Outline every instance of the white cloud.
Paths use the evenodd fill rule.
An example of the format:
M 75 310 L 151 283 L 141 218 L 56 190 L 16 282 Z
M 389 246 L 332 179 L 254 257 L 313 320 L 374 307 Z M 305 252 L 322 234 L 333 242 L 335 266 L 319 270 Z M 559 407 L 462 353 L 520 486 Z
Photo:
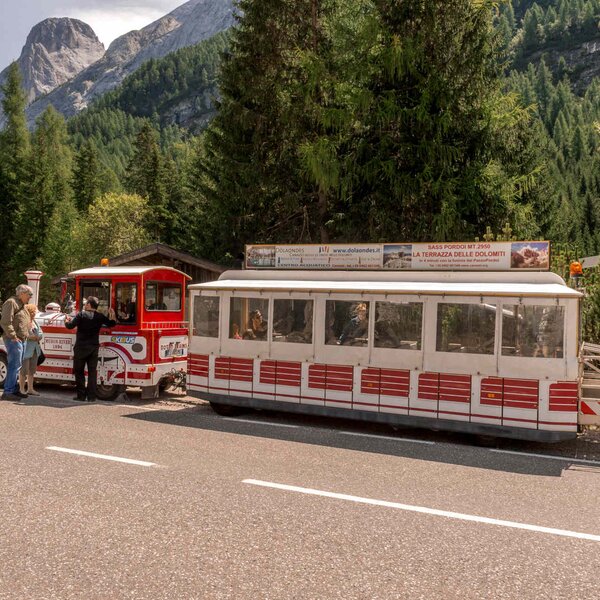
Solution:
M 139 7 L 132 7 L 130 8 L 116 8 L 110 11 L 95 9 L 77 11 L 76 17 L 90 25 L 100 40 L 107 47 L 116 38 L 130 31 L 140 29 L 166 14 L 163 10 L 151 9 L 143 9 Z
M 185 3 L 186 0 L 0 0 L 0 71 L 12 60 L 17 58 L 31 28 L 44 19 L 50 17 L 68 17 L 80 19 L 90 25 L 107 48 L 116 37 L 135 29 L 140 29 Z

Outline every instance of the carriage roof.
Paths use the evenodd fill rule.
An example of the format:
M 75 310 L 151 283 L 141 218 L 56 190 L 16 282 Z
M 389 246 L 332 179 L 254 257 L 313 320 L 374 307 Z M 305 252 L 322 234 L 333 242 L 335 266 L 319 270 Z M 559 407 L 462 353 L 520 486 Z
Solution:
M 319 292 L 388 294 L 486 296 L 520 296 L 577 298 L 583 296 L 580 292 L 569 288 L 561 277 L 553 273 L 545 272 L 401 272 L 379 271 L 375 272 L 321 271 L 268 271 L 244 270 L 226 272 L 216 281 L 189 286 L 193 290 L 232 291 L 259 291 L 282 292 L 294 291 L 298 293 Z
M 191 279 L 191 277 L 179 270 L 165 266 L 120 266 L 112 267 L 94 267 L 77 270 L 69 273 L 69 276 L 109 276 L 132 275 L 141 275 L 151 271 L 155 271 L 159 270 L 164 271 L 170 271 L 182 275 L 187 279 Z

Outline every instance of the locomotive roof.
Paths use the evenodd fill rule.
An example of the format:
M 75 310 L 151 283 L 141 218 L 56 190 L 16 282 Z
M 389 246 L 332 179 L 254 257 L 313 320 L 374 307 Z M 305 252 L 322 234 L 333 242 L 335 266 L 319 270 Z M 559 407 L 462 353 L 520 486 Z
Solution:
M 547 272 L 368 272 L 333 271 L 329 272 L 299 271 L 268 271 L 246 270 L 225 272 L 217 281 L 189 286 L 194 290 L 251 291 L 273 291 L 320 292 L 394 294 L 419 294 L 485 296 L 511 296 L 560 297 L 575 298 L 583 295 L 579 292 L 568 287 L 560 276 Z
M 94 267 L 77 270 L 69 273 L 69 276 L 103 276 L 126 275 L 140 275 L 150 271 L 160 270 L 171 271 L 182 275 L 188 279 L 192 278 L 181 271 L 180 271 L 171 267 L 163 266 L 123 266 L 113 267 L 110 266 L 106 267 Z

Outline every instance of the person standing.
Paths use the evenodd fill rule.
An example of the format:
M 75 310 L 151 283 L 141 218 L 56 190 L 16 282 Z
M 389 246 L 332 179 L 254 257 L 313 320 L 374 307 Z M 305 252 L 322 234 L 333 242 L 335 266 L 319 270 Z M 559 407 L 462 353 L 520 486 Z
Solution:
M 33 295 L 32 287 L 22 284 L 16 288 L 15 296 L 10 297 L 2 306 L 2 315 L 0 319 L 0 325 L 2 329 L 2 335 L 7 354 L 8 363 L 7 374 L 1 399 L 18 401 L 27 396 L 20 392 L 18 385 L 20 371 L 22 366 L 24 343 L 29 334 L 30 315 L 25 309 L 25 305 Z
M 38 360 L 42 353 L 40 342 L 43 336 L 42 328 L 35 322 L 35 317 L 38 311 L 36 304 L 26 304 L 25 308 L 31 318 L 30 325 L 29 334 L 24 346 L 22 367 L 19 379 L 20 387 L 20 391 L 22 395 L 37 396 L 41 395 L 34 388 L 34 376 L 36 372 L 38 364 Z
M 97 297 L 89 296 L 82 311 L 73 318 L 65 316 L 65 326 L 69 329 L 77 328 L 74 350 L 73 368 L 75 377 L 77 394 L 74 400 L 92 402 L 96 401 L 97 370 L 99 345 L 99 333 L 101 329 L 106 327 L 110 328 L 116 325 L 116 315 L 112 308 L 108 308 L 108 317 L 97 311 L 99 302 Z M 88 381 L 86 389 L 85 372 L 86 364 L 88 373 Z

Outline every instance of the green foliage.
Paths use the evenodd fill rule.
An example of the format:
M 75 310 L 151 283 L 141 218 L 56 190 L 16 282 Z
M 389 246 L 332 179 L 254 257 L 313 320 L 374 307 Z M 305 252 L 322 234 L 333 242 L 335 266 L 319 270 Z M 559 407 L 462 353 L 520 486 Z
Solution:
M 171 214 L 168 209 L 165 183 L 164 162 L 156 138 L 156 134 L 148 123 L 144 123 L 136 138 L 135 147 L 135 152 L 128 166 L 126 174 L 126 187 L 128 191 L 139 195 L 147 199 L 149 209 L 147 227 L 153 234 L 155 241 L 165 240 L 165 234 L 171 230 Z
M 87 209 L 102 192 L 104 178 L 102 176 L 103 167 L 99 161 L 98 152 L 94 143 L 92 140 L 87 140 L 82 146 L 76 157 L 76 162 L 73 174 L 73 189 L 78 210 L 83 211 Z
M 597 267 L 585 269 L 583 283 L 585 295 L 582 304 L 582 313 L 581 336 L 582 340 L 600 345 L 600 269 Z
M 530 0 L 513 0 L 512 4 L 517 13 L 522 16 L 522 29 L 514 31 L 513 49 L 517 58 L 524 62 L 532 53 L 542 48 L 568 49 L 597 37 L 598 33 L 598 16 L 600 12 L 600 0 L 550 0 L 534 2 Z
M 567 79 L 555 81 L 544 60 L 536 67 L 531 64 L 525 73 L 512 71 L 507 81 L 508 88 L 518 95 L 523 103 L 529 103 L 534 114 L 538 149 L 542 151 L 545 166 L 543 182 L 547 190 L 545 200 L 540 209 L 534 211 L 542 233 L 546 237 L 560 243 L 570 242 L 579 245 L 585 255 L 600 252 L 599 228 L 600 224 L 600 181 L 597 174 L 600 166 L 598 148 L 600 137 L 597 125 L 600 121 L 600 81 L 594 80 L 582 98 L 575 96 Z
M 45 274 L 42 278 L 40 288 L 40 306 L 50 301 L 55 300 L 56 292 L 51 285 L 52 278 L 63 275 L 83 265 L 80 260 L 87 252 L 85 241 L 81 236 L 80 231 L 81 226 L 80 215 L 72 199 L 66 198 L 57 203 L 50 218 L 41 250 L 41 258 L 39 262 L 39 267 Z
M 514 97 L 502 95 L 491 21 L 491 3 L 462 0 L 448 3 L 441 0 L 424 3 L 375 2 L 377 27 L 371 29 L 370 60 L 360 66 L 370 74 L 355 117 L 363 125 L 346 159 L 349 166 L 351 209 L 356 212 L 353 236 L 378 239 L 448 240 L 468 238 L 480 232 L 486 223 L 509 220 L 516 229 L 530 222 L 524 197 L 533 190 L 538 167 L 534 156 L 525 162 L 520 155 L 531 147 L 526 139 L 530 115 L 518 105 Z
M 0 133 L 0 208 L 4 217 L 0 220 L 0 297 L 5 298 L 13 292 L 15 285 L 22 280 L 22 271 L 13 263 L 19 241 L 14 234 L 19 208 L 27 197 L 27 187 L 29 180 L 30 138 L 26 125 L 25 112 L 26 100 L 22 85 L 20 72 L 15 62 L 9 68 L 7 81 L 2 90 L 4 94 L 2 105 L 6 125 Z
M 100 258 L 115 256 L 141 247 L 151 242 L 151 238 L 146 229 L 150 211 L 147 200 L 135 194 L 121 194 L 109 193 L 98 198 L 81 217 L 77 230 L 72 232 L 76 239 L 76 243 L 80 253 L 78 260 L 79 265 L 88 265 L 99 264 Z
M 130 116 L 152 118 L 157 114 L 159 126 L 165 126 L 172 123 L 170 112 L 172 108 L 182 102 L 193 103 L 194 119 L 201 122 L 215 113 L 211 98 L 216 94 L 217 78 L 221 55 L 228 47 L 228 32 L 223 32 L 194 46 L 181 49 L 160 59 L 150 59 L 131 75 L 115 90 L 106 94 L 96 103 L 91 112 L 106 110 L 118 110 L 127 112 Z
M 30 167 L 30 177 L 27 197 L 19 206 L 17 231 L 21 240 L 27 240 L 27 244 L 20 247 L 18 253 L 21 266 L 26 268 L 35 262 L 46 237 L 49 221 L 57 204 L 72 199 L 71 187 L 73 155 L 68 143 L 67 131 L 64 119 L 51 105 L 38 119 L 32 142 L 32 153 Z
M 243 0 L 238 5 L 243 16 L 231 35 L 231 52 L 225 55 L 221 69 L 219 112 L 206 133 L 202 152 L 204 177 L 200 179 L 201 193 L 206 200 L 204 213 L 208 228 L 204 238 L 206 250 L 216 259 L 228 254 L 236 255 L 248 241 L 295 241 L 312 239 L 312 225 L 315 220 L 309 214 L 318 203 L 318 192 L 303 179 L 298 150 L 307 133 L 309 114 L 296 86 L 299 77 L 298 52 L 321 44 L 320 24 L 322 8 L 330 3 L 319 0 L 270 0 L 262 2 Z

